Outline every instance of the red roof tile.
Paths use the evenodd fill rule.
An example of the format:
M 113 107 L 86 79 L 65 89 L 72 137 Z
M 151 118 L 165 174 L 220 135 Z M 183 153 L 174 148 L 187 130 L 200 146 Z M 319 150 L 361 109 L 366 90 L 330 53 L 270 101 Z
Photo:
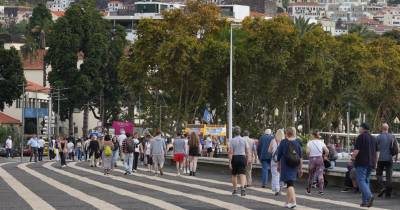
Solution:
M 4 112 L 0 112 L 0 124 L 20 124 L 21 122 L 19 120 L 12 117 L 3 113 Z
M 52 11 L 52 15 L 53 14 L 58 17 L 62 17 L 66 14 L 65 13 L 64 11 Z
M 27 81 L 26 90 L 27 91 L 34 92 L 49 93 L 49 90 L 51 89 L 42 86 L 36 83 L 29 81 Z

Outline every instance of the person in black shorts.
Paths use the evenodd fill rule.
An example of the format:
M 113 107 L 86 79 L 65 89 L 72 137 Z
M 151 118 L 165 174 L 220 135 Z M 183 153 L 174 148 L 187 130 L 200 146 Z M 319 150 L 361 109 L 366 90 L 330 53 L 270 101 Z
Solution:
M 229 149 L 228 151 L 230 163 L 230 167 L 232 174 L 233 195 L 237 194 L 237 177 L 239 176 L 240 180 L 240 184 L 241 196 L 245 196 L 246 195 L 244 186 L 246 185 L 246 169 L 249 152 L 249 147 L 245 139 L 240 136 L 241 131 L 240 127 L 234 127 L 233 132 L 233 133 L 235 137 L 229 141 Z

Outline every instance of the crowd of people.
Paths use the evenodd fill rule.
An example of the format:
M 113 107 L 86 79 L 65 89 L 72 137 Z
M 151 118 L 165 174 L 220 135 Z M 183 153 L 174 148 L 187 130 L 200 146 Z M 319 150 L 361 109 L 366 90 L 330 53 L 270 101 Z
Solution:
M 327 145 L 321 137 L 319 131 L 313 131 L 305 147 L 297 136 L 295 127 L 280 129 L 273 133 L 271 129 L 266 129 L 264 133 L 258 140 L 251 138 L 248 130 L 241 131 L 240 127 L 233 127 L 233 137 L 228 143 L 228 154 L 233 190 L 232 194 L 246 196 L 246 189 L 253 186 L 253 164 L 259 162 L 261 166 L 261 187 L 266 188 L 269 182 L 269 176 L 271 172 L 271 189 L 276 196 L 281 195 L 282 188 L 286 188 L 287 199 L 285 207 L 290 208 L 295 208 L 297 204 L 296 200 L 295 183 L 303 174 L 303 158 L 308 159 L 308 176 L 305 190 L 306 194 L 311 194 L 314 187 L 319 195 L 323 197 L 327 182 L 325 175 L 326 170 L 335 166 L 338 155 L 331 143 Z M 92 135 L 85 140 L 66 139 L 62 136 L 56 139 L 52 139 L 48 144 L 49 160 L 55 159 L 60 162 L 62 168 L 67 166 L 67 159 L 74 161 L 88 161 L 90 167 L 102 167 L 105 175 L 109 175 L 115 167 L 118 167 L 118 160 L 122 160 L 125 175 L 131 175 L 136 172 L 139 165 L 147 168 L 149 172 L 158 176 L 163 174 L 163 168 L 168 151 L 172 151 L 177 176 L 184 174 L 196 177 L 198 157 L 203 156 L 210 156 L 214 149 L 210 136 L 205 136 L 204 143 L 196 132 L 189 133 L 177 132 L 172 142 L 168 141 L 159 129 L 153 135 L 146 131 L 140 138 L 137 132 L 132 135 L 126 134 L 123 130 L 119 136 L 103 135 Z M 371 191 L 370 182 L 371 172 L 376 169 L 377 180 L 379 187 L 378 197 L 384 196 L 389 199 L 392 195 L 392 184 L 393 162 L 397 160 L 399 145 L 395 138 L 389 131 L 389 124 L 383 124 L 381 134 L 376 137 L 371 135 L 369 126 L 365 123 L 360 126 L 359 135 L 355 141 L 353 150 L 346 175 L 344 192 L 351 191 L 360 192 L 362 196 L 361 207 L 372 207 L 375 197 Z M 42 138 L 34 136 L 27 141 L 31 151 L 30 161 L 42 161 L 45 142 Z M 5 146 L 8 154 L 12 147 L 11 137 L 7 138 Z M 384 183 L 383 175 L 385 171 L 386 178 Z

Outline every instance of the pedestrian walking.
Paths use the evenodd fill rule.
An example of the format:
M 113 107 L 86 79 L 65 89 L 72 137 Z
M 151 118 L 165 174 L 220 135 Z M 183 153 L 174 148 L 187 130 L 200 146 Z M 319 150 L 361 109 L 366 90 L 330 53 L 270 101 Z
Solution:
M 208 134 L 205 139 L 205 147 L 207 155 L 207 157 L 213 157 L 213 143 L 211 138 Z
M 82 141 L 83 140 L 79 139 L 76 144 L 75 149 L 75 155 L 79 162 L 80 161 L 82 160 Z
M 250 149 L 245 139 L 240 136 L 241 131 L 240 127 L 237 126 L 233 128 L 233 132 L 234 138 L 230 140 L 229 145 L 228 153 L 229 159 L 229 166 L 231 170 L 232 176 L 231 181 L 232 179 L 233 190 L 232 194 L 234 195 L 237 194 L 237 181 L 238 175 L 240 180 L 240 193 L 242 197 L 246 195 L 245 189 L 246 181 L 246 166 L 248 165 L 249 155 L 249 151 Z
M 257 152 L 262 168 L 262 188 L 265 188 L 268 182 L 268 178 L 269 174 L 271 159 L 271 154 L 268 152 L 269 146 L 271 142 L 274 137 L 272 133 L 271 129 L 266 129 L 264 135 L 261 136 L 257 147 Z
M 5 145 L 6 153 L 6 157 L 8 158 L 13 157 L 12 153 L 13 143 L 11 137 L 12 136 L 8 136 L 8 139 L 7 137 Z
M 306 154 L 309 159 L 309 171 L 308 184 L 306 190 L 306 194 L 311 194 L 311 190 L 313 183 L 315 177 L 317 177 L 317 185 L 319 189 L 319 194 L 322 195 L 324 194 L 324 170 L 325 168 L 324 163 L 324 159 L 327 159 L 329 152 L 329 151 L 325 144 L 320 138 L 320 136 L 319 131 L 314 131 L 312 134 L 312 138 L 307 144 Z
M 192 132 L 188 141 L 189 146 L 189 150 L 190 172 L 190 176 L 196 176 L 198 158 L 201 154 L 202 148 L 199 137 L 195 132 Z
M 38 160 L 41 161 L 43 160 L 43 156 L 45 143 L 44 139 L 41 136 L 38 140 Z
M 132 171 L 135 172 L 136 172 L 139 160 L 140 149 L 139 147 L 140 143 L 138 133 L 136 133 L 135 132 L 133 141 L 134 147 L 134 158 L 133 167 Z
M 286 138 L 282 140 L 278 147 L 277 156 L 278 164 L 278 172 L 280 172 L 280 180 L 287 185 L 287 199 L 285 207 L 292 209 L 296 207 L 296 196 L 295 192 L 294 183 L 297 179 L 298 176 L 301 177 L 303 173 L 302 166 L 302 147 L 300 141 L 296 137 L 296 131 L 294 127 L 290 127 L 286 129 Z
M 371 135 L 369 131 L 369 127 L 366 123 L 362 123 L 359 131 L 360 133 L 356 140 L 354 147 L 354 150 L 352 155 L 352 159 L 355 160 L 355 166 L 356 170 L 357 182 L 359 189 L 362 195 L 362 200 L 361 207 L 371 207 L 373 204 L 374 196 L 371 192 L 370 187 L 370 179 L 371 171 L 376 168 L 377 160 L 379 156 L 379 151 L 378 144 L 376 138 Z
M 93 135 L 90 137 L 90 141 L 88 147 L 88 148 L 90 163 L 90 167 L 97 167 L 97 160 L 99 156 L 99 153 L 100 147 L 99 143 L 97 139 L 97 136 Z
M 397 159 L 398 151 L 398 143 L 396 139 L 389 131 L 389 126 L 386 122 L 382 126 L 382 133 L 377 137 L 377 141 L 379 150 L 379 155 L 377 167 L 376 172 L 379 190 L 380 190 L 378 197 L 382 197 L 384 193 L 386 198 L 390 198 L 392 194 L 392 183 L 393 165 L 393 161 L 394 155 Z M 385 184 L 383 181 L 383 171 L 385 171 L 386 179 Z
M 106 135 L 104 139 L 105 140 L 103 144 L 102 153 L 102 162 L 104 171 L 104 175 L 109 175 L 112 169 L 112 162 L 113 154 L 114 144 L 111 140 L 111 136 L 110 135 Z
M 276 196 L 280 195 L 281 188 L 280 179 L 280 173 L 278 170 L 277 150 L 279 146 L 281 141 L 285 138 L 285 135 L 282 129 L 281 129 L 276 132 L 276 134 L 274 138 L 271 142 L 269 148 L 269 153 L 271 153 L 271 179 L 271 188 L 275 195 Z
M 153 163 L 151 155 L 151 143 L 150 143 L 152 138 L 150 134 L 148 132 L 145 136 L 145 144 L 144 148 L 145 154 L 145 164 L 148 168 L 149 172 L 152 173 Z
M 34 162 L 37 162 L 38 158 L 38 140 L 36 136 L 34 136 L 28 141 L 27 145 L 29 145 L 31 153 L 30 156 L 30 162 L 32 162 L 32 157 L 34 157 Z
M 126 134 L 125 130 L 123 129 L 120 130 L 120 135 L 118 137 L 118 141 L 120 145 L 120 148 L 123 148 L 122 147 L 122 143 L 129 137 Z M 120 149 L 120 159 L 123 160 L 124 158 L 123 156 L 124 154 L 121 149 Z
M 91 138 L 90 137 L 86 139 L 83 145 L 83 149 L 84 153 L 85 161 L 89 161 L 90 157 L 89 145 L 90 145 Z
M 49 142 L 48 149 L 49 156 L 49 160 L 50 160 L 54 159 L 56 155 L 55 156 L 55 151 L 56 141 L 53 136 Z
M 67 143 L 68 159 L 74 161 L 74 148 L 75 150 L 74 145 L 74 144 L 71 140 Z
M 187 145 L 181 131 L 178 131 L 177 134 L 176 138 L 174 139 L 173 146 L 173 158 L 176 164 L 177 175 L 180 176 L 182 170 L 183 173 L 183 165 L 186 154 L 186 151 Z
M 120 147 L 118 140 L 116 136 L 115 135 L 112 139 L 112 142 L 114 146 L 113 148 L 112 155 L 112 165 L 113 167 L 117 167 L 117 162 L 119 157 L 119 153 Z
M 250 135 L 248 130 L 245 130 L 243 133 L 243 137 L 247 144 L 248 144 L 249 150 L 248 158 L 247 162 L 246 171 L 246 179 L 247 181 L 245 187 L 251 187 L 252 185 L 252 175 L 253 163 L 257 156 L 257 152 L 256 148 L 255 141 L 248 136 Z
M 66 167 L 67 163 L 66 165 L 66 156 L 68 151 L 67 150 L 67 142 L 64 137 L 59 137 L 59 154 L 61 162 L 60 161 L 61 165 L 61 168 Z
M 122 151 L 124 158 L 124 163 L 125 175 L 131 175 L 132 173 L 134 157 L 134 141 L 132 137 L 128 136 L 122 143 Z
M 151 140 L 150 145 L 150 154 L 152 158 L 154 166 L 155 174 L 156 175 L 157 175 L 157 171 L 159 171 L 161 176 L 162 174 L 163 176 L 163 168 L 165 160 L 165 156 L 167 151 L 165 139 L 162 136 L 162 134 L 160 130 L 157 130 L 156 132 L 156 136 Z

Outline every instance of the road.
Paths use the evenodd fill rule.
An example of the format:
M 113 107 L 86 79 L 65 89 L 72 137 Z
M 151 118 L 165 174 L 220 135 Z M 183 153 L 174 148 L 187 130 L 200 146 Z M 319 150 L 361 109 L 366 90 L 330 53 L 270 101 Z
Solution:
M 258 183 L 247 191 L 247 197 L 231 196 L 231 187 L 229 181 L 229 175 L 224 172 L 214 171 L 198 171 L 196 178 L 184 175 L 178 177 L 173 172 L 173 166 L 167 166 L 165 176 L 156 177 L 143 169 L 131 176 L 125 176 L 120 169 L 114 170 L 111 176 L 104 176 L 100 168 L 89 168 L 87 162 L 68 163 L 68 167 L 61 169 L 58 163 L 47 161 L 36 163 L 21 163 L 16 159 L 4 159 L 0 160 L 0 209 L 36 209 L 40 210 L 55 209 L 102 209 L 106 210 L 115 209 L 172 209 L 176 210 L 183 209 L 282 209 L 286 197 L 282 196 L 275 197 L 270 190 L 257 187 Z M 304 185 L 298 182 L 297 186 L 298 198 L 298 209 L 359 209 L 360 195 L 352 193 L 341 193 L 339 188 L 333 187 L 328 188 L 324 196 L 319 196 L 316 192 L 312 195 L 305 195 Z M 400 209 L 400 200 L 397 196 L 389 200 L 385 199 L 376 199 L 375 207 L 369 209 Z

